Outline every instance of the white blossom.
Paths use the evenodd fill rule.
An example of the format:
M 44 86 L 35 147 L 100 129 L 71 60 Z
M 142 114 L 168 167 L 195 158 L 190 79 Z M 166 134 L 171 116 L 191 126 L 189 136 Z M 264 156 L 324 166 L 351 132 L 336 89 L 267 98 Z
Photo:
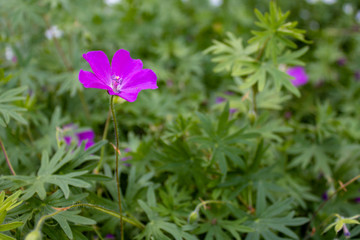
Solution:
M 121 2 L 123 0 L 104 0 L 105 4 L 109 6 L 112 6 L 117 4 Z
M 6 46 L 5 51 L 5 56 L 6 60 L 14 62 L 18 61 L 17 60 L 16 56 L 13 50 L 10 46 Z
M 218 7 L 222 5 L 223 4 L 223 0 L 209 0 L 210 5 L 216 7 Z
M 348 15 L 352 14 L 354 10 L 352 5 L 351 3 L 347 3 L 343 5 L 343 9 L 344 13 L 348 14 Z
M 46 30 L 45 34 L 46 38 L 50 40 L 56 38 L 61 38 L 63 35 L 63 31 L 59 29 L 56 25 L 52 26 L 50 28 Z
M 333 4 L 337 2 L 337 0 L 322 0 L 323 3 L 328 4 Z

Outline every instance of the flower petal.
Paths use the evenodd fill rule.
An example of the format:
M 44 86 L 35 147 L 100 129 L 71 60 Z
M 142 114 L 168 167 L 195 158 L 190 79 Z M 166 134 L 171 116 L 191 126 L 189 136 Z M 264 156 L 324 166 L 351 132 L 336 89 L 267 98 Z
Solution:
M 80 70 L 79 75 L 79 79 L 80 83 L 82 83 L 85 88 L 96 88 L 109 90 L 112 87 L 108 86 L 94 74 L 90 72 L 82 70 Z
M 88 141 L 86 142 L 84 150 L 86 150 L 90 147 L 94 145 L 94 141 L 90 140 L 86 140 Z
M 119 76 L 121 78 L 127 78 L 125 77 L 135 72 L 141 70 L 143 66 L 142 61 L 139 59 L 132 59 L 129 52 L 123 49 L 119 49 L 114 55 L 112 59 L 111 67 L 111 71 L 113 75 Z
M 295 78 L 292 81 L 291 79 L 292 84 L 296 87 L 306 84 L 308 81 L 308 77 L 306 73 L 304 68 L 300 66 L 296 66 L 296 67 L 289 68 L 286 73 Z
M 111 69 L 109 61 L 105 53 L 101 51 L 92 51 L 87 53 L 83 54 L 83 58 L 88 62 L 91 68 L 94 73 L 104 84 L 109 85 L 111 84 Z
M 66 144 L 69 145 L 71 144 L 72 138 L 71 136 L 64 136 L 64 138 L 63 138 Z
M 124 79 L 123 81 L 124 81 L 121 87 L 121 91 L 128 91 L 128 89 L 138 88 L 142 90 L 145 89 L 154 89 L 158 88 L 156 84 L 157 78 L 156 74 L 150 69 L 143 69 Z
M 128 89 L 130 90 L 119 92 L 121 93 L 116 93 L 111 90 L 110 90 L 107 92 L 111 95 L 116 95 L 124 99 L 129 102 L 133 102 L 136 101 L 138 94 L 138 93 L 142 90 L 138 88 L 134 88 L 132 89 Z
M 82 142 L 80 141 L 87 140 L 93 140 L 95 136 L 95 133 L 91 130 L 87 130 L 80 132 L 76 133 L 76 137 L 77 136 L 80 143 Z

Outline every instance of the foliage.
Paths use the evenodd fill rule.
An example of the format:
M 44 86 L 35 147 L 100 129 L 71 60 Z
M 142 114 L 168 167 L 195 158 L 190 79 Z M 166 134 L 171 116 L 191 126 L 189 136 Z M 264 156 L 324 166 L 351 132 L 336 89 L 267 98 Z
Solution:
M 211 0 L 192 1 L 134 0 L 109 1 L 51 0 L 0 0 L 0 235 L 0 239 L 121 239 L 116 179 L 120 179 L 125 239 L 193 239 L 229 239 L 246 240 L 359 238 L 358 218 L 360 159 L 360 71 L 357 60 L 360 53 L 360 4 L 356 1 L 310 1 L 222 0 L 217 7 Z M 102 50 L 111 58 L 113 53 L 120 48 L 128 50 L 134 59 L 141 59 L 145 68 L 151 68 L 157 75 L 159 88 L 153 91 L 141 91 L 136 102 L 131 103 L 118 98 L 114 98 L 119 130 L 120 148 L 115 149 L 114 129 L 108 107 L 109 97 L 106 91 L 83 88 L 77 79 L 80 69 L 91 70 L 81 54 L 94 50 Z M 96 144 L 84 151 L 85 143 L 68 142 L 65 138 L 68 125 L 78 125 L 78 131 L 93 129 Z M 294 86 L 287 69 L 294 66 L 303 66 L 309 78 L 305 86 Z M 115 175 L 115 150 L 120 151 L 120 176 Z M 60 33 L 49 38 L 44 33 L 56 25 Z
M 8 210 L 9 211 L 22 203 L 22 201 L 18 202 L 18 197 L 20 196 L 21 192 L 22 191 L 18 191 L 9 196 L 8 196 L 5 201 L 5 193 L 3 190 L 0 194 L 0 231 L 3 232 L 11 230 L 20 227 L 24 223 L 20 221 L 16 221 L 8 223 L 4 223 Z M 16 239 L 1 233 L 0 233 L 0 238 L 6 240 Z

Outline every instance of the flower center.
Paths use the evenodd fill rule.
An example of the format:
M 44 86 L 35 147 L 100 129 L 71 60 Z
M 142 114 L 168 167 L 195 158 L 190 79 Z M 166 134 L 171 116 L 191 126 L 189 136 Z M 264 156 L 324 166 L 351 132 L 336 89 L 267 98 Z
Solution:
M 123 80 L 123 79 L 118 76 L 114 75 L 112 77 L 112 86 L 111 86 L 112 88 L 115 93 L 120 93 L 121 91 L 121 87 Z

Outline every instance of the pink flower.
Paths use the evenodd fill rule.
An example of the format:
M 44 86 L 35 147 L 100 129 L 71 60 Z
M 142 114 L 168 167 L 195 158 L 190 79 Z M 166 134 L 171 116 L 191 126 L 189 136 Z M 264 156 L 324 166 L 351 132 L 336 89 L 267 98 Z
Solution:
M 63 139 L 64 140 L 66 144 L 70 146 L 72 141 L 76 142 L 77 146 L 81 146 L 82 142 L 85 141 L 85 150 L 94 145 L 94 140 L 95 134 L 93 130 L 87 130 L 79 131 L 77 130 L 77 126 L 73 124 L 68 124 L 63 127 L 64 134 Z
M 120 49 L 114 54 L 111 65 L 105 53 L 101 51 L 93 51 L 83 54 L 83 58 L 89 63 L 93 73 L 88 71 L 80 70 L 79 75 L 79 81 L 83 84 L 85 88 L 98 88 L 107 90 L 110 95 L 116 95 L 130 102 L 134 102 L 137 98 L 138 93 L 142 90 L 147 89 L 156 89 L 157 87 L 156 80 L 157 82 L 157 75 L 150 69 L 142 69 L 143 65 L 141 59 L 132 59 L 129 52 L 123 49 Z
M 86 150 L 90 147 L 94 145 L 94 139 L 95 135 L 93 131 L 91 130 L 88 130 L 84 131 L 75 133 L 76 136 L 78 140 L 78 145 L 79 147 L 84 140 L 86 142 L 85 146 L 85 150 Z
M 296 67 L 289 68 L 287 69 L 287 73 L 295 79 L 291 80 L 292 84 L 296 87 L 306 84 L 308 81 L 308 77 L 306 73 L 304 68 L 300 66 L 294 66 Z

